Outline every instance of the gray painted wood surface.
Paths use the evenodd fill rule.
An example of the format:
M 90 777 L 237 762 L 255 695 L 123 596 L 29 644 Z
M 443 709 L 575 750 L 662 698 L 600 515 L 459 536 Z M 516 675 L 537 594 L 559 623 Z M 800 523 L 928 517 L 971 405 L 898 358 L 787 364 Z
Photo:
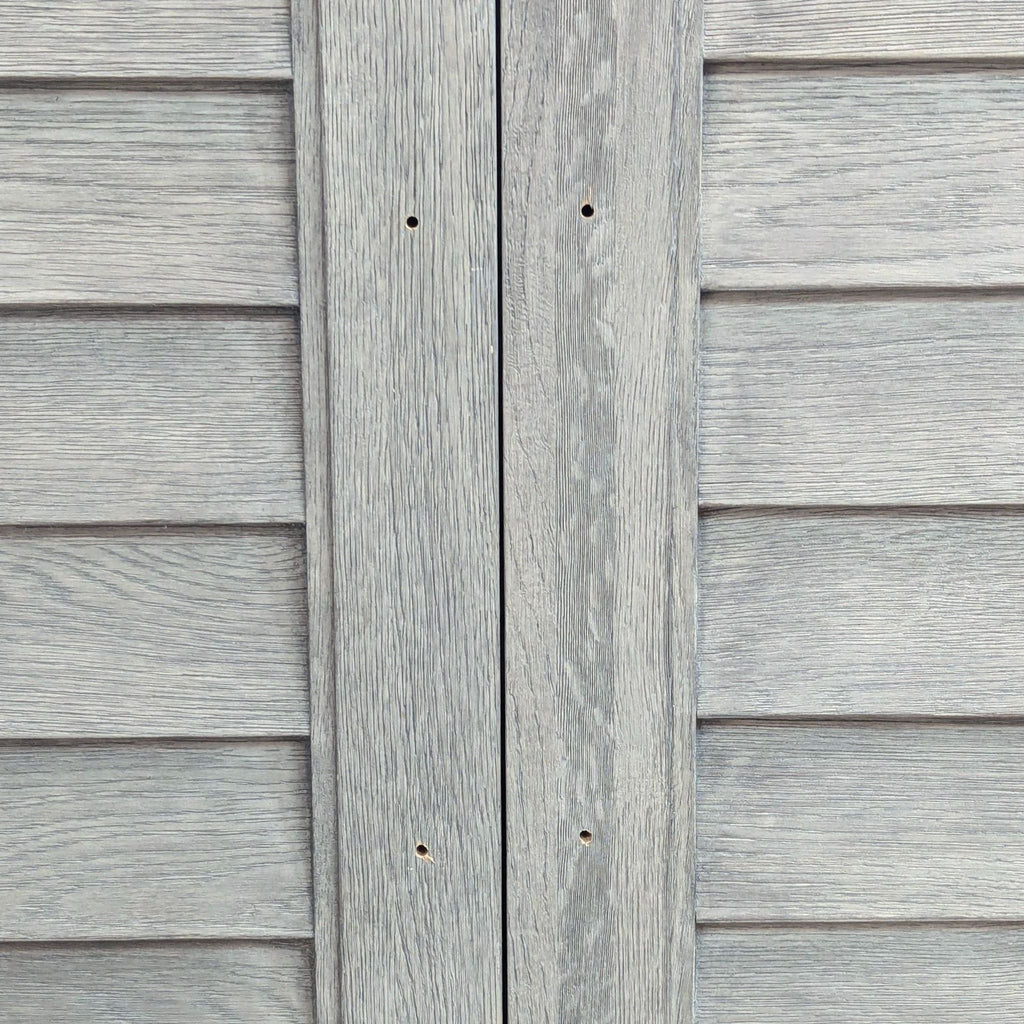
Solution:
M 992 58 L 1018 58 L 1024 55 L 1024 7 L 1016 0 L 804 0 L 705 0 L 705 56 L 710 61 L 845 60 L 892 60 Z
M 292 304 L 296 301 L 294 161 L 290 99 L 286 92 L 216 89 L 70 89 L 5 87 L 0 95 L 0 164 L 6 168 L 0 199 L 0 303 Z
M 703 726 L 698 743 L 697 914 L 703 921 L 1020 921 L 1024 915 L 1024 893 L 1019 884 L 1024 858 L 1024 820 L 1020 799 L 1024 788 L 1024 731 L 1018 724 L 805 724 Z
M 1017 512 L 969 514 L 859 513 L 746 513 L 713 515 L 702 520 L 700 539 L 700 659 L 699 712 L 704 717 L 819 716 L 1024 716 L 1024 646 L 1020 626 L 1024 607 L 1024 518 Z
M 1024 403 L 1020 402 L 1024 343 L 1024 302 L 1017 298 L 938 293 L 929 297 L 789 296 L 782 298 L 724 296 L 705 302 L 701 346 L 700 494 L 703 505 L 1019 504 L 1024 496 Z
M 302 522 L 304 509 L 298 336 L 292 316 L 151 314 L 121 311 L 90 314 L 0 313 L 0 523 L 201 522 Z
M 615 5 L 503 3 L 505 524 L 507 580 L 507 696 L 509 1020 L 517 1023 L 690 1021 L 693 954 L 692 870 L 693 560 L 696 509 L 693 422 L 697 297 L 696 236 L 700 101 L 699 4 L 688 2 Z
M 403 1024 L 461 1020 L 493 1024 L 501 1019 L 501 862 L 498 460 L 497 456 L 495 35 L 493 5 L 482 2 L 424 5 L 414 2 L 322 4 L 325 229 L 335 573 L 341 904 L 341 1020 Z
M 290 532 L 163 531 L 156 533 L 94 531 L 64 534 L 0 531 L 0 738 L 304 735 L 309 729 L 305 615 L 304 553 L 300 537 Z
M 324 258 L 324 208 L 319 11 L 317 0 L 292 0 L 292 28 L 299 271 L 305 461 L 310 733 L 311 833 L 316 1024 L 340 1024 L 340 938 L 337 727 L 338 683 L 334 650 L 334 562 L 330 451 L 330 406 Z
M 288 0 L 216 0 L 215 4 L 196 0 L 42 0 L 9 2 L 0 7 L 1 76 L 19 79 L 137 78 L 190 79 L 286 79 L 290 76 Z
M 707 77 L 702 178 L 703 281 L 707 288 L 829 288 L 853 286 L 1023 285 L 1024 281 L 1024 204 L 1024 95 L 1016 69 L 835 69 L 723 72 Z
M 312 1024 L 311 966 L 308 950 L 299 944 L 206 943 L 178 944 L 8 946 L 0 950 L 0 1015 L 6 1024 L 200 1024 Z
M 1019 1019 L 1024 999 L 1024 978 L 1019 967 L 1024 959 L 1024 931 L 1019 927 L 819 927 L 807 929 L 747 928 L 736 930 L 713 928 L 699 932 L 697 1024 L 964 1024 L 1002 1024 Z
M 308 937 L 311 933 L 309 834 L 308 753 L 304 743 L 210 743 L 132 743 L 101 745 L 6 745 L 0 748 L 0 820 L 4 825 L 0 856 L 0 940 L 86 940 L 111 939 Z

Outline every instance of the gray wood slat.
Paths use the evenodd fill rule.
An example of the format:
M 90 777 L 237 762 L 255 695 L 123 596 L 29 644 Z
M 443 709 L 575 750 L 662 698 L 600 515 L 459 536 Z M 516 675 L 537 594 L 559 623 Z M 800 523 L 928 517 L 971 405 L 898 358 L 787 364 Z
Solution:
M 873 299 L 862 295 L 831 299 L 804 295 L 777 299 L 725 297 L 708 299 L 704 307 L 701 364 L 700 494 L 703 505 L 1019 504 L 1024 496 L 1024 404 L 1020 400 L 1021 367 L 1024 362 L 1024 302 L 1017 298 L 940 293 L 934 296 Z
M 702 520 L 700 546 L 700 681 L 698 703 L 701 716 L 752 718 L 766 716 L 1024 716 L 1024 637 L 1020 634 L 1024 600 L 1024 515 L 986 512 L 974 514 L 720 514 Z
M 1016 0 L 861 0 L 705 0 L 705 58 L 713 61 L 832 60 L 1012 58 L 1024 57 L 1024 11 Z
M 761 71 L 713 74 L 707 78 L 702 171 L 703 282 L 708 289 L 875 286 L 1024 285 L 1024 204 L 1024 93 L 1017 70 L 863 69 Z
M 491 3 L 428 4 L 403 0 L 357 0 L 322 5 L 324 209 L 335 579 L 342 962 L 340 1020 L 427 1024 L 457 1019 L 492 1024 L 502 1019 L 499 575 L 497 368 L 495 10 Z
M 138 945 L 76 945 L 0 946 L 0 1014 L 6 1024 L 181 1024 L 237 1024 L 242 1021 L 264 1024 L 312 1024 L 310 955 L 302 945 L 222 943 L 148 944 Z
M 180 532 L 134 535 L 2 533 L 0 543 L 0 738 L 297 735 L 308 731 L 304 554 L 300 538 L 294 534 L 226 533 L 203 536 Z
M 298 337 L 293 317 L 154 315 L 122 312 L 77 315 L 0 313 L 0 523 L 192 522 L 302 522 L 304 510 Z
M 695 355 L 698 297 L 696 237 L 700 120 L 699 3 L 503 4 L 505 533 L 506 537 L 509 1019 L 516 1022 L 691 1021 L 693 950 L 692 849 L 695 472 Z
M 16 744 L 0 747 L 0 941 L 268 937 L 291 938 L 311 935 L 309 840 L 308 754 L 305 743 L 140 743 L 97 746 L 55 746 Z
M 288 79 L 290 74 L 288 0 L 217 0 L 216 4 L 197 0 L 22 0 L 3 4 L 0 10 L 0 36 L 5 41 L 0 56 L 0 75 L 19 79 L 118 78 Z
M 1003 1024 L 1018 1019 L 1024 1002 L 1024 976 L 1019 968 L 1024 956 L 1024 931 L 1019 927 L 972 927 L 854 928 L 838 926 L 806 929 L 753 928 L 701 930 L 698 940 L 697 1024 L 964 1024 Z
M 294 304 L 296 293 L 293 145 L 289 95 L 275 91 L 159 89 L 62 89 L 34 87 L 0 89 L 0 164 L 5 168 L 0 200 L 0 303 L 232 303 L 262 305 Z
M 940 724 L 817 724 L 704 726 L 698 743 L 697 915 L 702 921 L 1020 921 L 1024 916 L 1024 892 L 1018 884 L 1024 865 L 1024 821 L 1020 800 L 1024 789 L 1024 729 L 1018 725 Z

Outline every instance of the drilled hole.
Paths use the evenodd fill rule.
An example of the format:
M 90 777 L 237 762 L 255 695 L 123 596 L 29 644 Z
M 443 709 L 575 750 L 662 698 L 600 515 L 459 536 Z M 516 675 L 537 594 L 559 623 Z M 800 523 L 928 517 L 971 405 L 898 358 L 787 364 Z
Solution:
M 413 230 L 417 229 L 419 225 L 419 219 L 415 216 L 410 215 L 406 220 L 406 225 L 408 229 Z
M 593 217 L 595 213 L 594 207 L 590 203 L 582 205 L 580 212 L 582 217 L 589 219 Z
M 416 856 L 425 861 L 432 861 L 429 849 L 424 843 L 418 843 L 415 847 L 415 852 Z
M 579 834 L 580 841 L 585 845 L 589 845 L 592 841 L 593 837 L 592 833 L 588 830 L 582 830 Z

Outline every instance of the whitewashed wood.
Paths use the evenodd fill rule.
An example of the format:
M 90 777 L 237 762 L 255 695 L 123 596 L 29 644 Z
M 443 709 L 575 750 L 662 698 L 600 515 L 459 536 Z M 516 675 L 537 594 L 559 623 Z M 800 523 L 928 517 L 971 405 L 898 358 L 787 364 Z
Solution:
M 0 946 L 0 1015 L 6 1024 L 219 1024 L 238 1024 L 243 1021 L 264 1024 L 312 1024 L 311 968 L 308 951 L 300 944 L 246 944 L 234 943 L 150 944 L 137 945 Z
M 692 845 L 695 472 L 695 355 L 698 297 L 696 236 L 700 119 L 700 4 L 667 2 L 606 5 L 503 3 L 503 24 L 505 521 L 506 538 L 509 1020 L 517 1023 L 691 1021 L 693 954 Z
M 292 304 L 296 301 L 294 159 L 289 96 L 285 92 L 201 89 L 61 89 L 36 87 L 0 89 L 0 164 L 4 169 L 0 203 L 0 303 L 242 303 L 259 305 Z
M 303 735 L 310 728 L 306 646 L 304 551 L 299 537 L 291 533 L 219 533 L 204 535 L 178 531 L 138 535 L 91 533 L 63 535 L 0 532 L 0 738 Z
M 698 746 L 697 914 L 704 921 L 780 921 L 1021 920 L 1024 916 L 1024 892 L 1018 883 L 1024 866 L 1024 821 L 1020 800 L 1024 787 L 1024 730 L 1019 725 L 828 724 L 704 726 Z
M 1017 0 L 853 0 L 705 0 L 705 58 L 712 61 L 834 60 L 1012 58 L 1024 57 L 1024 10 Z
M 1019 1018 L 1024 999 L 1024 976 L 1019 968 L 1024 957 L 1024 931 L 1019 927 L 929 927 L 875 928 L 830 927 L 806 929 L 716 928 L 698 933 L 698 983 L 696 1019 L 701 1024 L 964 1024 L 1004 1024 Z
M 157 315 L 121 312 L 76 315 L 19 313 L 0 316 L 0 523 L 189 522 L 301 522 L 304 514 L 299 353 L 296 327 L 292 316 L 222 316 Z
M 486 2 L 426 5 L 412 0 L 349 0 L 321 6 L 326 275 L 335 575 L 342 958 L 340 1020 L 424 1024 L 461 1020 L 492 1024 L 502 1020 L 499 566 L 497 411 L 495 10 Z
M 708 289 L 923 285 L 1024 285 L 1024 247 L 1018 244 L 1024 225 L 1024 93 L 1017 70 L 865 69 L 761 71 L 713 74 L 707 78 L 702 173 L 703 282 Z
M 324 205 L 319 8 L 317 0 L 292 0 L 297 212 L 305 454 L 306 519 L 312 838 L 312 870 L 316 1024 L 340 1024 L 341 1003 L 340 982 L 339 823 L 337 741 L 338 682 L 334 652 L 334 583 L 329 401 L 328 348 L 324 270 Z
M 0 6 L 0 36 L 4 40 L 0 56 L 0 75 L 19 79 L 120 78 L 288 79 L 290 75 L 288 0 L 134 0 L 6 0 Z
M 703 505 L 1019 504 L 1024 498 L 1024 403 L 1020 401 L 1021 368 L 1024 363 L 1024 302 L 1016 298 L 940 294 L 932 297 L 872 299 L 863 295 L 831 299 L 804 295 L 777 299 L 724 297 L 704 303 L 701 373 L 700 492 Z
M 700 659 L 699 712 L 704 717 L 818 716 L 1024 716 L 1024 639 L 1020 633 L 1024 601 L 1024 517 L 1018 513 L 940 514 L 722 514 L 703 518 L 700 539 Z
M 0 847 L 0 940 L 62 940 L 273 937 L 308 937 L 311 933 L 309 834 L 308 752 L 304 743 L 149 743 L 61 746 L 14 744 L 0 747 L 0 816 L 4 836 Z

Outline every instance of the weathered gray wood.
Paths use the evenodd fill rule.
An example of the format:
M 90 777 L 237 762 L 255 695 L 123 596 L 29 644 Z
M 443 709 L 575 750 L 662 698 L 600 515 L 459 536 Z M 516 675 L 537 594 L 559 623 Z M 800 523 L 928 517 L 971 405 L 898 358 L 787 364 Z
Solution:
M 1024 203 L 1024 95 L 1017 70 L 817 70 L 712 74 L 707 80 L 702 177 L 703 280 L 710 289 L 923 285 L 1024 285 Z
M 705 0 L 705 57 L 713 61 L 823 60 L 1013 58 L 1024 56 L 1024 10 L 1017 0 L 868 0 Z
M 0 303 L 57 303 L 61 302 L 293 304 L 296 300 L 294 162 L 289 95 L 271 91 L 11 88 L 0 91 L 0 164 L 5 168 L 0 200 Z
M 722 717 L 813 716 L 1024 716 L 1024 638 L 1020 629 L 1024 604 L 1024 518 L 1019 513 L 985 514 L 720 514 L 703 519 L 700 542 L 700 715 Z
M 300 538 L 292 533 L 241 533 L 77 534 L 65 536 L 33 532 L 0 533 L 0 738 L 303 735 L 309 728 L 305 640 L 304 555 Z
M 499 590 L 499 532 L 497 486 L 495 29 L 493 3 L 425 4 L 408 0 L 351 0 L 322 6 L 324 185 L 335 577 L 342 941 L 341 1020 L 420 1024 L 462 1020 L 490 1024 L 502 1020 Z
M 1018 1019 L 1024 1002 L 1024 975 L 1019 968 L 1024 957 L 1024 931 L 1019 927 L 929 927 L 873 928 L 826 927 L 809 929 L 717 928 L 700 931 L 698 942 L 698 984 L 696 1020 L 701 1024 L 964 1024 L 1001 1024 Z
M 1021 366 L 1024 361 L 1024 302 L 1015 298 L 966 297 L 941 293 L 930 298 L 869 299 L 862 295 L 838 299 L 802 296 L 775 299 L 723 297 L 705 302 L 701 348 L 700 494 L 703 505 L 991 504 L 1024 500 L 1024 402 L 1020 401 Z
M 293 317 L 152 315 L 121 312 L 83 315 L 0 314 L 0 523 L 180 522 L 302 522 L 304 508 L 298 338 Z
M 327 332 L 324 269 L 324 206 L 319 17 L 318 0 L 292 0 L 293 87 L 296 149 L 296 175 L 305 457 L 307 578 L 309 660 L 313 910 L 316 1024 L 340 1024 L 340 937 L 337 739 L 337 677 L 334 653 L 333 546 Z
M 699 2 L 639 4 L 503 3 L 505 334 L 504 345 L 507 644 L 508 916 L 510 1022 L 579 1022 L 691 1021 L 693 955 L 692 859 L 693 593 L 696 498 L 694 372 L 698 297 L 696 235 L 700 121 Z
M 274 937 L 308 937 L 311 933 L 309 834 L 308 752 L 304 743 L 144 743 L 89 746 L 12 745 L 0 747 L 0 816 L 4 836 L 0 847 L 0 940 L 61 940 Z
M 1024 817 L 1020 809 L 1024 786 L 1024 730 L 1017 725 L 820 724 L 705 726 L 700 733 L 698 764 L 697 912 L 704 921 L 1021 920 L 1024 915 L 1024 890 L 1018 885 L 1024 865 Z
M 6 1024 L 127 1024 L 238 1024 L 243 1021 L 264 1024 L 312 1024 L 311 966 L 307 949 L 302 944 L 147 944 L 141 945 L 59 946 L 49 945 L 0 947 L 0 1015 Z
M 0 9 L 0 75 L 19 79 L 120 78 L 286 79 L 290 76 L 288 0 L 129 0 L 23 0 L 4 3 Z

